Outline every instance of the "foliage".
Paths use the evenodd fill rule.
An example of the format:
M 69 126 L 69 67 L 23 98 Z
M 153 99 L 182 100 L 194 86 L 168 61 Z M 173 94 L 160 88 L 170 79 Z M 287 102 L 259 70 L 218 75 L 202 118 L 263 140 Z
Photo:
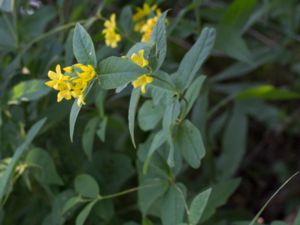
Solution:
M 296 218 L 299 201 L 299 190 L 293 190 L 286 180 L 297 171 L 300 126 L 298 102 L 300 95 L 299 33 L 300 29 L 300 4 L 295 0 L 246 1 L 242 0 L 190 1 L 148 1 L 142 5 L 137 1 L 55 1 L 20 1 L 0 0 L 0 155 L 0 222 L 6 225 L 19 225 L 40 224 L 44 225 L 83 224 L 163 225 L 232 224 L 299 224 L 300 213 Z M 285 218 L 294 215 L 291 223 Z M 261 213 L 267 222 L 262 222 Z

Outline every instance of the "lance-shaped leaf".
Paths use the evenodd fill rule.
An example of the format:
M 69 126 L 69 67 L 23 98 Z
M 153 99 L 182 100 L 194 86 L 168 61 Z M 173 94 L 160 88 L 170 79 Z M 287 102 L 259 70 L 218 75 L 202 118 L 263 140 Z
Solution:
M 165 26 L 167 11 L 165 11 L 159 18 L 154 28 L 151 36 L 151 40 L 153 40 L 156 44 L 156 49 L 155 54 L 157 58 L 157 64 L 155 70 L 157 70 L 160 68 L 164 61 L 166 56 L 167 50 L 166 28 Z
M 166 140 L 166 136 L 164 131 L 162 130 L 161 130 L 155 134 L 151 143 L 149 150 L 147 154 L 147 157 L 144 163 L 143 172 L 145 174 L 147 173 L 148 167 L 153 154 Z
M 201 75 L 200 77 L 196 78 L 187 90 L 184 96 L 185 100 L 187 101 L 186 105 L 186 109 L 184 113 L 184 116 L 187 115 L 193 106 L 197 98 L 198 97 L 203 84 L 206 78 L 205 76 Z
M 177 72 L 176 73 L 176 82 L 177 86 L 181 89 L 184 89 L 188 87 L 199 70 L 205 60 L 209 55 L 214 45 L 216 34 L 215 29 L 213 28 L 205 27 L 201 33 L 200 36 L 196 42 L 192 47 L 185 55 L 180 64 Z
M 217 161 L 217 167 L 219 171 L 218 175 L 223 178 L 227 178 L 233 175 L 237 170 L 241 162 L 246 151 L 246 145 L 248 125 L 248 121 L 246 113 L 244 112 L 243 105 L 237 103 L 234 107 L 231 118 L 229 120 L 224 132 L 222 144 L 222 153 Z
M 83 225 L 91 211 L 93 207 L 97 202 L 98 201 L 97 199 L 93 201 L 86 205 L 83 209 L 79 214 L 76 219 L 76 225 Z
M 73 142 L 73 138 L 75 126 L 79 112 L 82 106 L 78 106 L 77 101 L 78 100 L 75 100 L 72 106 L 69 119 L 69 131 L 71 142 Z M 85 98 L 91 89 L 94 83 L 94 81 L 92 81 L 89 86 L 85 93 Z
M 96 129 L 99 123 L 99 119 L 98 117 L 94 117 L 89 120 L 84 129 L 84 132 L 82 136 L 82 143 L 84 151 L 86 154 L 89 160 L 93 159 L 92 158 L 92 152 L 93 148 L 94 138 L 96 131 Z
M 9 193 L 9 186 L 12 182 L 11 179 L 18 162 L 23 155 L 26 149 L 38 133 L 44 124 L 46 120 L 46 118 L 44 118 L 35 123 L 28 132 L 26 137 L 25 140 L 22 145 L 17 148 L 11 160 L 0 178 L 0 200 L 2 203 L 4 199 Z
M 176 121 L 180 113 L 180 104 L 177 99 L 172 99 L 170 103 L 167 105 L 163 118 L 163 130 L 165 134 L 167 141 L 169 145 L 169 153 L 168 157 L 167 162 L 170 167 L 174 167 L 175 162 L 174 161 L 174 151 L 175 145 L 174 147 L 173 133 L 173 129 L 176 123 Z
M 134 146 L 135 147 L 136 147 L 134 135 L 135 121 L 136 113 L 139 100 L 141 94 L 140 93 L 140 89 L 138 88 L 136 88 L 132 90 L 129 107 L 128 119 L 129 125 L 129 130 L 132 142 Z
M 74 31 L 73 40 L 73 49 L 75 57 L 78 62 L 79 63 L 87 65 L 89 64 L 93 66 L 94 67 L 96 67 L 97 61 L 94 46 L 92 40 L 90 36 L 84 28 L 78 23 L 77 23 Z
M 193 200 L 190 207 L 189 221 L 191 224 L 192 225 L 197 225 L 200 220 L 203 214 L 205 208 L 208 202 L 212 189 L 210 188 L 206 190 L 197 195 Z

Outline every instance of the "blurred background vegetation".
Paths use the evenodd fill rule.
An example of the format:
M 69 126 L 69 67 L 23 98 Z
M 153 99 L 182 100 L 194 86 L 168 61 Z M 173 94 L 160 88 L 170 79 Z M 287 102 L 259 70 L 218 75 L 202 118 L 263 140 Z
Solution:
M 110 92 L 100 94 L 93 89 L 87 105 L 81 111 L 78 118 L 73 144 L 70 140 L 68 122 L 71 102 L 56 103 L 54 92 L 44 85 L 48 70 L 53 69 L 57 63 L 69 65 L 74 62 L 72 47 L 72 32 L 76 22 L 84 23 L 94 42 L 98 60 L 113 55 L 124 55 L 132 44 L 139 40 L 139 35 L 133 31 L 130 12 L 135 12 L 135 8 L 142 5 L 143 1 L 41 0 L 0 0 L 0 155 L 1 159 L 0 172 L 4 170 L 15 151 L 23 142 L 28 130 L 35 122 L 44 117 L 48 118 L 46 123 L 18 165 L 14 177 L 11 194 L 1 209 L 2 224 L 9 225 L 41 224 L 46 225 L 73 224 L 77 209 L 66 215 L 61 213 L 64 202 L 74 193 L 73 182 L 77 174 L 90 173 L 98 182 L 103 193 L 113 193 L 139 185 L 136 165 L 137 153 L 131 143 L 127 126 L 127 115 L 129 90 L 117 94 Z M 177 178 L 188 187 L 191 196 L 221 180 L 238 183 L 232 178 L 241 178 L 240 184 L 226 190 L 226 184 L 220 191 L 221 207 L 205 224 L 231 224 L 235 221 L 250 220 L 281 184 L 299 169 L 300 141 L 300 101 L 300 0 L 182 0 L 150 1 L 149 5 L 155 3 L 163 10 L 171 9 L 168 14 L 168 44 L 167 57 L 162 69 L 171 73 L 175 71 L 182 57 L 195 41 L 205 24 L 217 28 L 217 40 L 211 56 L 200 71 L 207 76 L 207 80 L 190 115 L 192 122 L 200 129 L 207 148 L 207 153 L 200 169 L 194 170 L 183 165 Z M 93 211 L 86 224 L 124 224 L 129 221 L 140 222 L 141 218 L 137 204 L 137 195 L 133 193 L 98 206 Z M 266 224 L 279 220 L 276 224 L 292 224 L 300 207 L 299 175 L 277 195 L 261 216 Z M 102 32 L 103 20 L 99 19 L 99 15 L 106 18 L 115 11 L 123 40 L 117 48 L 113 49 L 105 46 Z M 93 158 L 90 162 L 85 155 L 82 146 L 85 138 L 93 142 Z M 93 138 L 86 127 L 91 118 L 97 118 L 100 122 L 95 128 Z M 140 130 L 136 134 L 137 143 L 143 143 L 149 134 Z M 44 169 L 28 166 L 32 162 Z M 159 220 L 153 218 L 153 224 L 160 224 Z

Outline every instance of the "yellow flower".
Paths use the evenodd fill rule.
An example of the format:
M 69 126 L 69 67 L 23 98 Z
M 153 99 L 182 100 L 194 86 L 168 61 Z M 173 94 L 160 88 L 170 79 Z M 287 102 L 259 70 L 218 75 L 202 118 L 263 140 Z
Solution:
M 143 74 L 134 81 L 132 83 L 133 87 L 136 88 L 141 87 L 141 91 L 144 95 L 146 92 L 146 88 L 147 84 L 152 83 L 154 79 L 154 78 L 148 75 L 144 74 Z
M 64 67 L 63 70 L 67 73 L 71 74 L 73 71 L 73 67 L 71 66 L 67 66 L 69 67 Z
M 109 20 L 105 20 L 104 25 L 105 28 L 103 29 L 102 33 L 104 34 L 105 38 L 105 44 L 113 48 L 117 47 L 118 42 L 121 41 L 121 37 L 116 31 L 116 15 L 114 14 L 112 14 Z
M 142 49 L 138 51 L 138 54 L 134 53 L 131 56 L 131 60 L 138 65 L 143 68 L 147 66 L 149 63 L 149 62 L 146 58 L 145 60 L 144 53 L 144 49 Z
M 105 43 L 108 47 L 109 46 L 113 48 L 116 48 L 118 43 L 121 39 L 121 36 L 117 33 L 114 31 L 112 30 L 106 33 L 105 34 Z
M 80 108 L 81 106 L 86 104 L 84 100 L 84 95 L 79 95 L 81 96 L 78 96 L 77 100 L 77 104 Z
M 71 87 L 70 83 L 63 83 L 65 84 L 61 85 L 61 89 L 59 91 L 57 95 L 57 102 L 59 102 L 63 100 L 63 99 L 70 100 L 72 98 Z
M 137 11 L 133 16 L 133 20 L 135 24 L 134 29 L 136 31 L 140 31 L 141 27 L 145 24 L 145 20 L 153 11 L 157 9 L 157 5 L 155 4 L 152 6 L 144 2 L 143 7 L 137 7 L 136 10 Z
M 105 30 L 115 29 L 116 27 L 116 14 L 114 13 L 112 14 L 111 15 L 109 20 L 105 20 L 104 25 L 105 29 L 102 31 L 105 32 Z
M 141 28 L 142 28 L 146 21 L 142 20 L 144 21 L 136 22 L 134 26 L 134 31 L 139 32 L 140 32 Z
M 85 90 L 87 86 L 88 82 L 87 80 L 80 78 L 76 78 L 72 80 L 72 89 L 75 90 Z
M 48 76 L 51 80 L 45 83 L 47 86 L 51 87 L 56 90 L 59 90 L 63 87 L 61 87 L 64 83 L 66 81 L 70 79 L 70 77 L 69 76 L 65 76 L 62 74 L 60 65 L 56 65 L 56 72 L 52 71 L 50 71 L 48 72 Z
M 135 22 L 140 20 L 147 16 L 154 10 L 158 7 L 157 6 L 156 4 L 152 6 L 148 5 L 150 4 L 145 3 L 144 2 L 143 7 L 138 7 L 136 8 L 137 12 L 133 15 L 133 21 Z
M 147 20 L 147 21 L 141 28 L 142 38 L 142 42 L 148 42 L 151 38 L 152 33 L 153 29 L 155 26 L 157 22 L 160 15 L 158 15 L 154 17 Z
M 137 11 L 133 16 L 133 20 L 135 24 L 134 26 L 134 30 L 140 32 L 142 35 L 142 42 L 146 42 L 150 40 L 153 29 L 158 19 L 161 14 L 161 10 L 155 5 L 151 6 L 146 3 L 145 2 L 142 8 L 137 7 Z
M 94 66 L 89 65 L 77 64 L 74 65 L 75 68 L 79 68 L 82 72 L 77 72 L 77 75 L 81 78 L 87 81 L 88 81 L 94 78 L 94 77 L 96 73 L 93 67 Z
M 49 70 L 48 75 L 51 80 L 45 83 L 48 86 L 58 91 L 57 98 L 57 102 L 61 102 L 64 99 L 69 100 L 73 98 L 77 99 L 78 106 L 85 104 L 84 99 L 84 93 L 88 85 L 89 81 L 93 79 L 96 74 L 95 70 L 92 65 L 76 64 L 72 66 L 64 67 L 63 70 L 67 73 L 73 73 L 75 67 L 76 75 L 78 75 L 74 77 L 66 76 L 62 74 L 60 65 L 56 65 L 56 72 L 50 71 Z

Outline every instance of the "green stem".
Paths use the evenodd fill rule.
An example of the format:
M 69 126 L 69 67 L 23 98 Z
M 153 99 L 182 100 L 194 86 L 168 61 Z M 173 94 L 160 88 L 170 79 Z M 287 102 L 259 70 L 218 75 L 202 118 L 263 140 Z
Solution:
M 22 56 L 27 51 L 31 48 L 32 45 L 52 35 L 56 33 L 69 28 L 75 25 L 78 22 L 72 22 L 58 27 L 39 36 L 34 39 L 25 46 L 20 52 L 18 57 Z M 80 20 L 82 21 L 77 21 L 79 22 L 83 22 L 87 20 Z
M 157 184 L 150 184 L 152 185 L 148 185 L 140 186 L 129 189 L 116 193 L 108 195 L 100 196 L 98 197 L 99 199 L 100 200 L 113 198 L 128 194 L 134 192 L 135 192 L 141 189 L 157 186 Z

